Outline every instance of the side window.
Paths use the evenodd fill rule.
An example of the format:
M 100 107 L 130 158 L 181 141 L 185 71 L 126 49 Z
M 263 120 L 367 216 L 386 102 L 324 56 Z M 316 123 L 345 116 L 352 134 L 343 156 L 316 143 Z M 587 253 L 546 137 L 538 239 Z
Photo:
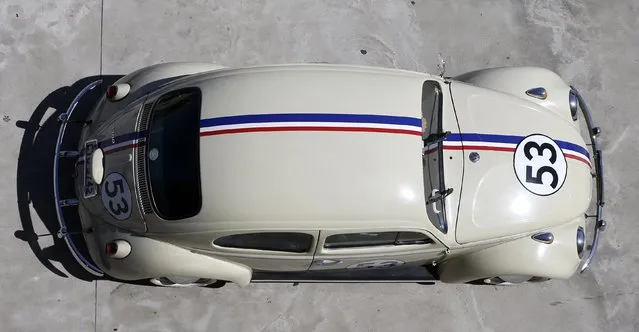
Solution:
M 252 233 L 231 235 L 218 238 L 214 241 L 214 244 L 221 247 L 244 249 L 250 249 L 299 253 L 307 252 L 311 249 L 313 242 L 313 236 L 309 234 L 288 232 L 268 232 L 264 233 Z
M 367 247 L 374 246 L 404 245 L 415 244 L 423 244 L 434 243 L 431 239 L 424 234 L 417 232 L 367 232 L 365 233 L 351 233 L 332 235 L 327 237 L 324 244 L 324 248 L 334 249 L 339 248 Z

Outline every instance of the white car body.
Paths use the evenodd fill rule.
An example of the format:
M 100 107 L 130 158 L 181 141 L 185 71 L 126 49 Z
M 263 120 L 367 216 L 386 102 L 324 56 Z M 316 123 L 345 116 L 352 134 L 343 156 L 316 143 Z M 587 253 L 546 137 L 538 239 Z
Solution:
M 596 133 L 582 97 L 551 70 L 528 67 L 489 69 L 449 78 L 409 71 L 359 66 L 316 64 L 299 64 L 227 68 L 211 64 L 171 63 L 144 68 L 116 81 L 117 92 L 99 102 L 84 129 L 76 153 L 62 153 L 64 130 L 73 109 L 65 113 L 56 160 L 74 157 L 80 177 L 76 178 L 77 203 L 91 260 L 82 256 L 68 240 L 79 262 L 92 273 L 127 280 L 150 279 L 159 285 L 201 285 L 175 282 L 178 277 L 230 281 L 242 286 L 259 281 L 421 281 L 398 273 L 408 268 L 428 270 L 428 279 L 454 283 L 519 276 L 526 280 L 564 279 L 589 266 L 603 222 L 601 218 L 603 202 L 601 154 L 596 147 Z M 198 126 L 167 121 L 164 126 L 154 125 L 156 109 L 183 107 L 194 113 L 197 104 Z M 585 256 L 586 212 L 594 205 L 596 209 L 592 250 Z M 181 200 L 198 191 L 197 199 L 181 203 L 186 214 L 171 219 L 165 216 L 178 210 L 166 197 Z M 184 144 L 184 169 L 169 165 L 163 158 L 180 158 L 172 144 Z M 287 249 L 265 249 L 266 237 L 278 235 L 278 245 L 287 244 Z M 66 238 L 64 219 L 60 214 L 62 235 Z M 87 153 L 87 141 L 98 154 Z M 161 132 L 172 128 L 174 137 Z M 578 105 L 584 113 L 575 117 Z M 188 181 L 177 186 L 169 181 Z

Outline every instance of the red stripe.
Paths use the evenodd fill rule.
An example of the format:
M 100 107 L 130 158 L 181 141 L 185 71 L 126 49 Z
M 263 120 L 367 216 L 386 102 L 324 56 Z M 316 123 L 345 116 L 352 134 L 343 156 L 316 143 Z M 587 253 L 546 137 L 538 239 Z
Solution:
M 492 151 L 513 152 L 515 151 L 515 148 L 505 147 L 483 146 L 472 145 L 456 146 L 445 145 L 443 149 L 450 150 L 477 150 Z
M 304 126 L 300 127 L 268 127 L 246 128 L 230 129 L 206 132 L 201 132 L 199 136 L 209 136 L 238 133 L 261 132 L 270 132 L 293 131 L 322 131 L 345 132 L 365 132 L 384 133 L 403 134 L 421 136 L 422 132 L 403 129 L 374 128 L 358 127 L 330 127 L 308 126 Z
M 584 158 L 583 157 L 566 154 L 564 154 L 566 158 L 568 158 L 583 162 L 584 163 L 589 167 L 591 167 L 591 165 L 589 161 Z
M 131 144 L 130 144 L 116 148 L 112 150 L 105 151 L 105 154 L 109 154 L 124 150 L 137 147 L 144 146 L 145 142 L 143 141 L 140 142 Z

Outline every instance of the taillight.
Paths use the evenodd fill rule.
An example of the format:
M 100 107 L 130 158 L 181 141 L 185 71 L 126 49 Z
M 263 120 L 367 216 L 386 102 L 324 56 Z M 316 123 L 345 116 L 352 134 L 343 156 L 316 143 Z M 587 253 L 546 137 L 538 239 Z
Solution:
M 122 84 L 118 84 L 109 86 L 106 91 L 106 97 L 111 101 L 117 101 L 125 97 L 129 93 L 130 89 L 130 88 L 129 84 L 124 83 Z
M 108 257 L 112 258 L 121 259 L 127 257 L 131 252 L 131 244 L 124 240 L 115 240 L 110 242 L 105 245 L 105 253 Z
M 117 86 L 112 85 L 107 88 L 106 94 L 107 98 L 112 99 L 116 95 L 118 90 Z

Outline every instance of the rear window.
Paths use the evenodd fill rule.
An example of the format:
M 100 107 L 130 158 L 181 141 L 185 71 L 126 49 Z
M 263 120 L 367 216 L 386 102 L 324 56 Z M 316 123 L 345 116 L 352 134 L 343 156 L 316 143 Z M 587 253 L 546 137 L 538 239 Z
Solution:
M 147 139 L 147 169 L 154 206 L 159 217 L 169 220 L 174 220 L 192 217 L 200 211 L 202 203 L 200 180 L 199 130 L 201 103 L 201 93 L 199 89 L 190 88 L 171 92 L 159 98 L 153 109 Z
M 363 233 L 351 233 L 332 235 L 327 237 L 323 247 L 332 249 L 339 248 L 367 247 L 374 246 L 405 245 L 414 244 L 423 244 L 432 243 L 433 241 L 424 234 L 417 232 L 367 232 Z
M 214 241 L 215 245 L 223 247 L 246 249 L 250 249 L 299 253 L 307 252 L 311 249 L 313 242 L 313 236 L 305 233 L 281 232 L 267 232 L 263 233 L 252 233 L 231 235 L 219 238 Z

